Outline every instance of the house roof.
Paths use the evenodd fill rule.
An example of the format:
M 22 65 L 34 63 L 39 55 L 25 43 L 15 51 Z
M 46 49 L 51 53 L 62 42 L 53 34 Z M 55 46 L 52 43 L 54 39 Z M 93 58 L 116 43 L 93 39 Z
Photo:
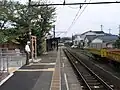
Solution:
M 107 35 L 97 36 L 96 38 L 100 39 L 104 42 L 112 42 L 118 39 L 118 36 L 116 35 L 109 35 L 111 34 Z
M 104 32 L 102 31 L 90 31 L 92 30 L 85 32 L 82 34 L 80 35 L 83 35 L 89 32 L 92 32 L 98 34 L 104 34 Z
M 86 37 L 84 38 L 86 38 L 90 41 L 91 41 L 97 36 L 95 35 L 86 35 Z
M 80 37 L 81 34 L 76 34 L 72 36 L 72 39 L 74 39 L 78 37 Z
M 93 33 L 100 34 L 104 34 L 104 32 L 102 31 L 92 31 Z

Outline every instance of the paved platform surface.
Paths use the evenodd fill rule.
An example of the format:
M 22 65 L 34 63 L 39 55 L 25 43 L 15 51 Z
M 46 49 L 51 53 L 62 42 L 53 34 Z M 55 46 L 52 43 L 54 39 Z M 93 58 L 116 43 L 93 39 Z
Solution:
M 4 84 L 0 86 L 0 90 L 82 90 L 80 85 L 68 60 L 65 56 L 61 48 L 60 47 L 58 51 L 51 51 L 46 55 L 42 55 L 40 58 L 42 59 L 38 62 L 34 63 L 30 63 L 30 65 L 24 66 L 16 71 L 17 72 L 14 72 L 13 76 L 7 80 Z
M 54 70 L 55 65 L 56 63 L 57 53 L 56 51 L 52 51 L 47 54 L 49 55 L 42 55 L 41 59 L 42 59 L 41 61 L 37 63 L 33 63 L 27 66 L 24 66 L 15 72 L 14 71 L 14 75 L 9 79 L 1 86 L 0 85 L 0 90 L 50 90 L 52 77 Z
M 0 72 L 0 81 L 1 81 L 6 78 L 9 74 L 8 72 Z

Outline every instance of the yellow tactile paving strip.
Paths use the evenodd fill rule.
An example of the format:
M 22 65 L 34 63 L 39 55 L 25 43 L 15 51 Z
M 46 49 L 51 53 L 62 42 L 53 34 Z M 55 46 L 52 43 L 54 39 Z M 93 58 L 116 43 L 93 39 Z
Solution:
M 56 61 L 55 70 L 53 73 L 52 82 L 51 81 L 51 86 L 50 90 L 60 90 L 61 83 L 60 78 L 61 77 L 60 74 L 60 51 L 58 51 L 57 57 Z
M 9 67 L 8 70 L 9 73 L 12 73 L 19 69 L 18 67 Z

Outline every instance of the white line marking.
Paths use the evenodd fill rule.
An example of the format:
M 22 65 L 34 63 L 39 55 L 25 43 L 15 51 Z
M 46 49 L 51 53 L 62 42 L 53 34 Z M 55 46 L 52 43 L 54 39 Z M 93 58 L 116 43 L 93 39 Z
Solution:
M 59 83 L 60 81 L 59 90 L 61 90 L 61 85 L 62 87 L 61 82 L 61 63 L 60 65 L 61 61 L 61 53 L 62 55 L 61 51 L 61 47 L 60 50 L 60 55 L 59 59 L 60 57 L 59 64 L 59 75 L 60 79 Z
M 94 88 L 101 88 L 98 86 L 94 86 Z
M 34 63 L 36 64 L 32 64 L 35 65 L 55 65 L 57 63 Z
M 46 69 L 20 69 L 16 71 L 21 71 L 24 72 L 22 71 L 27 72 L 31 72 L 36 71 L 34 72 L 39 71 L 54 71 L 54 68 L 50 68 Z
M 5 79 L 0 82 L 0 86 L 5 83 L 8 79 L 14 75 L 12 72 L 11 74 L 6 77 Z
M 38 59 L 33 60 L 33 62 L 39 62 L 43 59 L 40 58 Z
M 64 74 L 65 81 L 67 89 L 68 90 L 70 90 L 68 84 L 67 77 L 65 73 Z
M 64 67 L 64 63 L 62 63 L 63 68 Z

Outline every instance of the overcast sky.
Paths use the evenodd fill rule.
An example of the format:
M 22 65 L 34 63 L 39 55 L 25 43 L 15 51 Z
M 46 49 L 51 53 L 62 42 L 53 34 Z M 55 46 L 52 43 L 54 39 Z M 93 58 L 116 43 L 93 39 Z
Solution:
M 70 35 L 79 33 L 80 34 L 84 32 L 90 30 L 94 30 L 92 31 L 97 30 L 101 30 L 100 27 L 101 23 L 103 26 L 103 31 L 105 32 L 109 32 L 109 29 L 111 29 L 111 33 L 114 34 L 118 34 L 119 30 L 120 20 L 120 4 L 110 4 L 106 5 L 88 5 L 84 12 L 83 13 L 75 23 L 70 29 L 67 34 L 62 34 L 59 36 L 72 36 Z M 79 6 L 58 6 L 56 11 L 57 15 L 56 21 L 55 25 L 56 23 L 56 31 L 66 31 L 71 24 L 75 16 L 79 9 Z M 66 0 L 66 3 L 69 3 L 72 2 L 70 3 L 74 2 L 72 3 L 84 2 L 84 0 Z M 48 0 L 54 3 L 61 3 L 65 0 Z M 91 2 L 104 1 L 117 1 L 115 0 L 91 0 Z M 24 3 L 29 0 L 18 0 L 16 1 L 22 1 L 20 2 Z M 79 12 L 78 17 L 79 15 L 81 13 L 85 6 L 80 10 L 80 13 Z M 35 1 L 37 0 L 33 0 L 31 1 Z M 86 1 L 89 2 L 89 0 Z

